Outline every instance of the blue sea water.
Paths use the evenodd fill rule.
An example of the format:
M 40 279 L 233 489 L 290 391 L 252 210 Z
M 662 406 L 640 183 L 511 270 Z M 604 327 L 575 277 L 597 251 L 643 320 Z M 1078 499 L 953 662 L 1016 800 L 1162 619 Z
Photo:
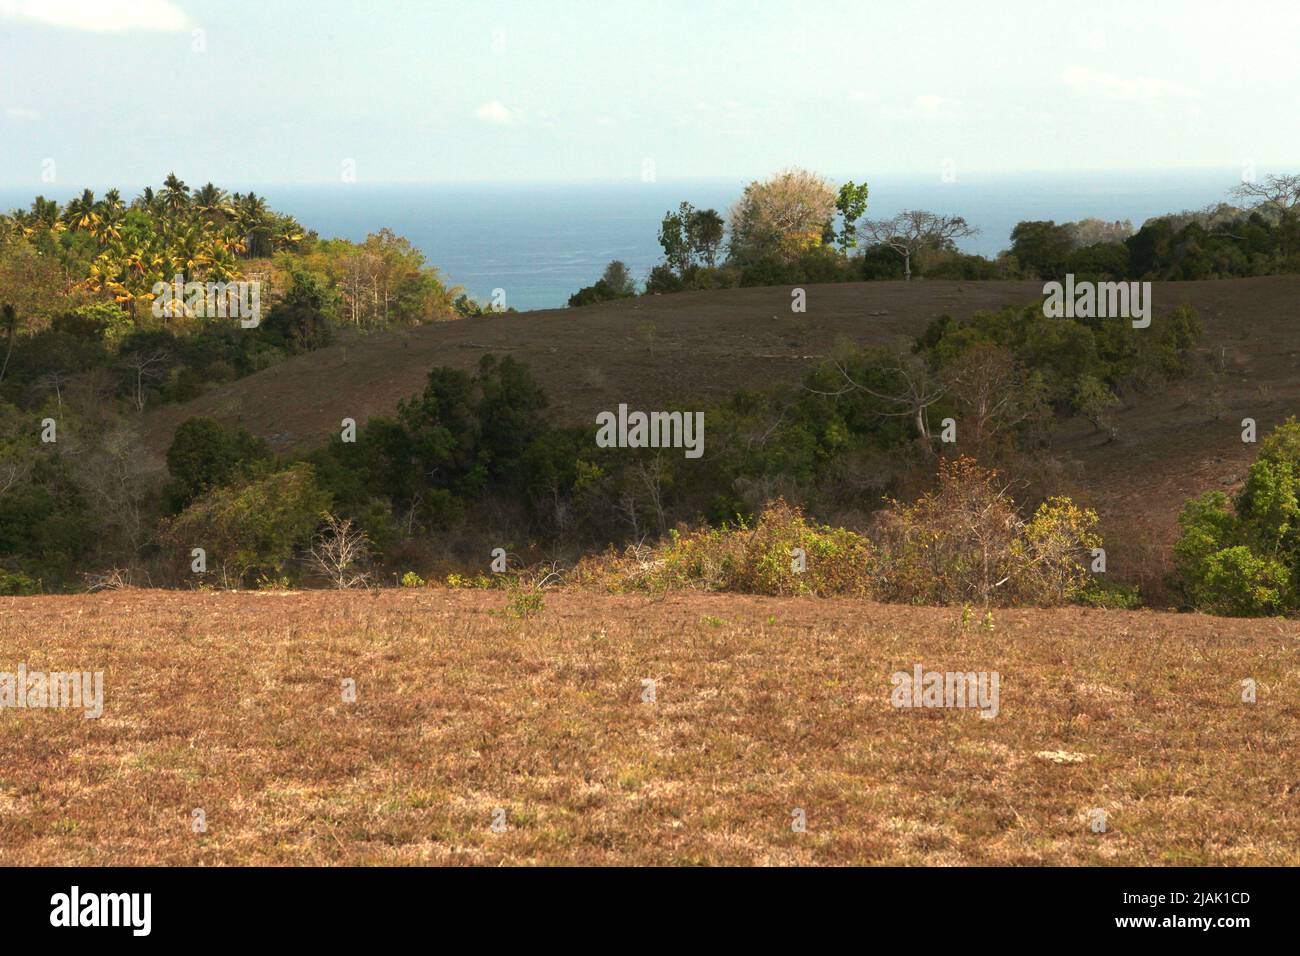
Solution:
M 505 289 L 507 305 L 523 310 L 562 306 L 577 289 L 594 282 L 611 259 L 622 259 L 640 280 L 661 257 L 656 235 L 663 215 L 684 200 L 725 213 L 744 188 L 744 180 L 712 179 L 687 181 L 562 184 L 367 185 L 363 184 L 254 186 L 275 209 L 290 213 L 322 236 L 359 240 L 385 226 L 410 240 L 450 282 L 464 287 L 474 298 L 486 303 L 495 288 Z M 1132 221 L 1135 227 L 1154 215 L 1200 208 L 1224 200 L 1240 176 L 1236 169 L 1121 173 L 959 174 L 954 182 L 942 182 L 939 176 L 867 176 L 871 190 L 867 216 L 879 219 L 913 207 L 963 216 L 981 232 L 960 244 L 964 250 L 992 256 L 1009 245 L 1009 231 L 1020 220 L 1051 219 L 1061 222 L 1091 217 Z M 2 188 L 0 208 L 30 204 L 34 191 Z M 46 196 L 63 200 L 80 193 L 81 186 L 46 189 Z M 247 187 L 223 183 L 227 189 L 244 191 Z

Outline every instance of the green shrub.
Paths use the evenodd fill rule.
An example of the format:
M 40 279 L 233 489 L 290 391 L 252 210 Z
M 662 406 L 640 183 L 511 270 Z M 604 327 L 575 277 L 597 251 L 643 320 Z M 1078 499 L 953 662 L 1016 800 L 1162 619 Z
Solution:
M 1182 534 L 1174 549 L 1176 566 L 1190 605 L 1210 612 L 1239 616 L 1274 614 L 1296 610 L 1300 603 L 1300 424 L 1293 417 L 1273 431 L 1261 444 L 1259 455 L 1249 470 L 1247 480 L 1234 500 L 1221 492 L 1209 492 L 1187 502 L 1179 518 Z
M 196 417 L 185 421 L 177 429 L 166 456 L 168 470 L 172 477 L 168 492 L 174 510 L 181 510 L 202 492 L 251 476 L 259 464 L 268 463 L 272 456 L 267 443 L 242 429 L 228 431 L 212 418 Z
M 0 567 L 0 596 L 10 596 L 33 595 L 41 592 L 41 585 L 39 581 L 20 571 L 9 571 Z
M 220 569 L 225 581 L 236 586 L 253 577 L 281 581 L 290 573 L 295 556 L 310 542 L 322 512 L 329 508 L 329 497 L 316 486 L 311 465 L 302 463 L 239 486 L 213 489 L 200 497 L 175 518 L 163 523 L 160 539 L 179 561 L 188 565 L 192 548 L 204 548 L 210 573 Z

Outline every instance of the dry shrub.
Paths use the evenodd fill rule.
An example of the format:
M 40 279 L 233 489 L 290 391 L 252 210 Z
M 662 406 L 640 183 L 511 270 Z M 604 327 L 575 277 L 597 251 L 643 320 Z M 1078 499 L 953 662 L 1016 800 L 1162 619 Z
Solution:
M 636 547 L 582 560 L 566 580 L 569 585 L 613 591 L 705 590 L 771 595 L 853 596 L 916 604 L 1061 604 L 1077 600 L 1091 581 L 1085 561 L 1101 541 L 1095 530 L 1097 516 L 1063 497 L 1048 498 L 1026 522 L 997 474 L 963 458 L 941 465 L 938 487 L 906 507 L 893 500 L 880 520 L 876 544 L 854 531 L 809 523 L 800 509 L 778 499 L 765 508 L 753 526 L 673 532 L 669 541 L 655 548 Z M 794 551 L 801 548 L 807 558 L 804 571 L 794 570 Z
M 832 595 L 871 596 L 874 559 L 867 539 L 851 531 L 812 524 L 806 520 L 801 510 L 778 498 L 765 508 L 752 528 L 745 526 L 672 533 L 669 541 L 657 548 L 631 547 L 620 555 L 612 552 L 582 561 L 568 579 L 572 584 L 618 591 L 685 589 L 740 592 L 769 595 Z M 804 571 L 795 570 L 795 548 L 804 551 Z
M 981 467 L 968 457 L 941 463 L 937 488 L 907 506 L 893 500 L 878 524 L 882 557 L 880 589 L 884 600 L 926 604 L 1061 604 L 1076 598 L 1088 583 L 1089 572 L 1082 562 L 1101 541 L 1095 530 L 1097 516 L 1061 496 L 1047 499 L 1028 522 L 1023 521 L 998 473 Z

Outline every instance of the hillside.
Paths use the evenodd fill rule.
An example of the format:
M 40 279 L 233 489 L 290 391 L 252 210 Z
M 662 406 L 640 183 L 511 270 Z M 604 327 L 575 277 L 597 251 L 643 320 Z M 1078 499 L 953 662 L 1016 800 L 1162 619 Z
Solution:
M 1294 733 L 1299 675 L 1295 625 L 1271 620 L 1225 622 L 1214 617 L 1069 609 L 996 611 L 992 629 L 961 623 L 958 609 L 894 607 L 856 601 L 687 595 L 663 599 L 548 592 L 544 611 L 524 621 L 504 613 L 505 595 L 489 591 L 389 590 L 381 592 L 213 593 L 149 591 L 7 599 L 0 641 L 31 668 L 103 670 L 103 716 L 93 721 L 69 711 L 0 709 L 0 863 L 223 865 L 252 864 L 1236 864 L 1297 865 Z M 891 673 L 924 670 L 998 673 L 997 713 L 891 707 Z M 1257 681 L 1257 703 L 1242 702 L 1240 680 Z M 792 831 L 793 810 L 805 811 L 806 833 Z M 1105 811 L 1106 833 L 1089 828 L 1095 810 Z M 355 701 L 343 701 L 342 681 L 355 680 Z M 654 702 L 644 700 L 645 678 L 655 681 Z M 204 812 L 204 831 L 193 831 L 194 809 Z
M 839 340 L 881 343 L 915 335 L 939 313 L 965 318 L 980 309 L 1028 303 L 1041 294 L 1041 283 L 912 281 L 809 286 L 807 314 L 792 315 L 784 286 L 647 297 L 578 309 L 495 315 L 348 340 L 208 392 L 185 405 L 161 407 L 147 418 L 147 437 L 153 451 L 163 451 L 178 423 L 194 415 L 210 416 L 267 438 L 279 450 L 315 445 L 337 432 L 340 420 L 392 413 L 399 401 L 421 391 L 428 369 L 440 365 L 469 369 L 486 353 L 509 354 L 529 364 L 548 394 L 558 423 L 584 423 L 621 402 L 648 410 L 673 403 L 726 398 L 738 389 L 796 382 L 807 367 L 825 357 Z M 1230 488 L 1241 479 L 1254 450 L 1240 441 L 1240 418 L 1254 416 L 1262 433 L 1300 407 L 1300 277 L 1265 278 L 1154 284 L 1156 315 L 1184 303 L 1196 307 L 1206 327 L 1203 349 L 1224 367 L 1217 419 L 1203 383 L 1180 383 L 1164 394 L 1148 396 L 1118 413 L 1119 440 L 1108 443 L 1084 421 L 1060 429 L 1055 447 L 1072 464 L 1060 478 L 1064 488 L 1100 512 L 1114 569 L 1126 580 L 1156 581 L 1163 573 L 1179 507 L 1186 498 L 1208 488 Z

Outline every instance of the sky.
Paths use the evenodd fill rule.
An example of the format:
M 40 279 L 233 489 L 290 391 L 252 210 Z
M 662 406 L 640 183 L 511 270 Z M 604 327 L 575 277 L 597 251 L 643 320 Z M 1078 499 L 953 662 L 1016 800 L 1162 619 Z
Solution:
M 996 173 L 1256 167 L 1261 172 L 1299 169 L 1300 2 L 1005 0 L 991 3 L 857 0 L 654 1 L 328 0 L 0 0 L 0 189 L 156 184 L 173 169 L 189 184 L 372 183 L 750 178 L 801 165 L 843 180 L 879 173 Z

